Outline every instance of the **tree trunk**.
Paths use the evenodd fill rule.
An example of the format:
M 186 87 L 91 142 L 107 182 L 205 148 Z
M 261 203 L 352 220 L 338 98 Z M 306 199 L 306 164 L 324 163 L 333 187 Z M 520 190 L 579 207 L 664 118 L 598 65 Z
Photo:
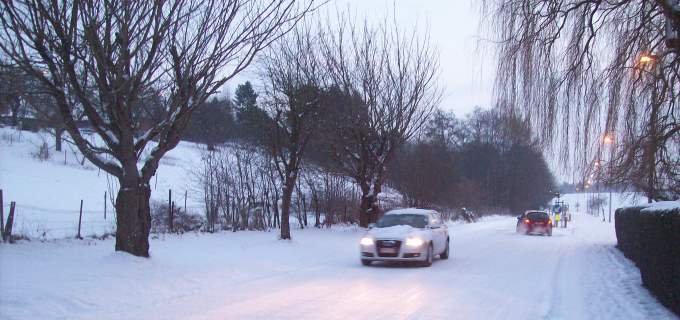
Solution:
M 274 213 L 273 222 L 273 228 L 280 227 L 280 214 L 278 202 L 279 199 L 277 190 L 274 190 L 271 203 L 272 203 L 273 215 Z M 276 188 L 276 186 L 273 187 Z
M 281 231 L 280 239 L 291 239 L 289 219 L 290 215 L 290 209 L 292 200 L 292 196 L 294 189 L 294 181 L 287 175 L 282 194 L 282 202 L 280 223 Z M 293 181 L 291 184 L 291 180 Z
M 148 184 L 140 183 L 138 179 L 121 179 L 120 184 L 120 189 L 116 200 L 117 226 L 115 251 L 123 251 L 136 256 L 145 257 L 149 257 L 149 244 L 148 239 L 150 231 L 151 221 L 149 199 L 150 201 L 150 189 Z
M 367 227 L 370 222 L 371 209 L 375 200 L 374 194 L 371 191 L 370 181 L 363 181 L 359 183 L 362 194 L 360 206 L 359 219 L 359 225 L 362 227 Z
M 360 205 L 360 212 L 359 223 L 360 227 L 367 227 L 369 223 L 370 208 L 371 208 L 373 200 L 371 195 L 364 194 L 363 193 L 362 198 Z
M 359 223 L 361 227 L 367 227 L 371 223 L 376 223 L 380 209 L 377 203 L 377 195 L 381 190 L 382 183 L 380 179 L 376 179 L 371 190 L 370 182 L 365 181 L 360 183 L 360 187 L 362 192 L 360 207 L 360 212 Z
M 64 128 L 58 127 L 56 128 L 55 129 L 55 149 L 56 151 L 61 152 L 62 150 L 62 137 L 64 132 Z
M 373 202 L 371 205 L 371 213 L 369 216 L 369 223 L 375 223 L 381 213 L 381 209 L 379 205 L 378 199 L 378 195 L 382 192 L 382 175 L 380 175 L 375 181 L 374 183 L 373 192 L 374 193 Z
M 16 128 L 17 127 L 19 122 L 18 120 L 19 110 L 21 106 L 18 98 L 15 98 L 11 104 L 11 125 L 15 127 Z

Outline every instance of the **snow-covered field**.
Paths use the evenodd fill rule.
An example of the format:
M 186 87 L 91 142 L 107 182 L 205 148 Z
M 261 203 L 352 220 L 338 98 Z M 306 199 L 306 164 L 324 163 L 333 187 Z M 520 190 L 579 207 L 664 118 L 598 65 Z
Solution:
M 4 211 L 8 213 L 11 201 L 16 201 L 16 213 L 13 234 L 26 236 L 32 239 L 46 240 L 76 237 L 79 217 L 80 201 L 83 200 L 82 237 L 90 237 L 104 235 L 115 231 L 115 216 L 111 194 L 118 191 L 117 180 L 86 161 L 81 165 L 83 157 L 75 147 L 68 144 L 64 144 L 64 152 L 54 152 L 54 138 L 46 133 L 35 133 L 7 128 L 0 128 L 0 187 L 4 194 Z M 205 213 L 203 200 L 204 196 L 197 174 L 201 169 L 203 156 L 205 152 L 205 145 L 182 141 L 161 160 L 157 173 L 151 180 L 151 201 L 168 203 L 168 191 L 172 188 L 172 198 L 178 206 L 183 207 L 185 194 L 187 211 L 192 214 L 202 215 Z M 379 196 L 383 203 L 398 203 L 401 199 L 401 194 L 386 186 Z M 37 159 L 34 155 L 44 141 L 49 145 L 51 152 L 50 159 L 43 161 Z M 348 179 L 348 183 L 353 186 L 353 182 Z
M 47 242 L 23 242 L 17 245 L 0 245 L 0 318 L 5 319 L 403 319 L 676 319 L 673 315 L 652 298 L 642 286 L 638 270 L 615 247 L 613 225 L 590 215 L 576 214 L 568 229 L 556 229 L 552 237 L 518 235 L 514 231 L 515 219 L 511 217 L 488 218 L 474 224 L 455 224 L 451 226 L 453 255 L 451 260 L 438 260 L 429 268 L 394 265 L 361 266 L 358 257 L 358 241 L 363 231 L 350 228 L 329 230 L 295 230 L 292 242 L 276 240 L 276 233 L 246 232 L 174 236 L 151 240 L 152 258 L 144 259 L 113 252 L 113 240 L 62 240 Z
M 82 236 L 101 235 L 115 230 L 115 219 L 113 207 L 110 198 L 111 192 L 116 192 L 118 188 L 116 179 L 99 170 L 87 161 L 81 166 L 82 157 L 75 147 L 65 144 L 63 153 L 54 151 L 52 137 L 45 133 L 41 134 L 15 130 L 10 128 L 0 128 L 0 187 L 3 191 L 5 216 L 9 210 L 10 201 L 16 201 L 16 214 L 14 233 L 28 236 L 32 238 L 48 239 L 72 237 L 76 235 L 79 216 L 80 203 L 83 199 L 83 209 Z M 193 143 L 181 142 L 176 148 L 168 153 L 161 161 L 157 175 L 151 182 L 152 200 L 167 202 L 169 188 L 173 190 L 173 199 L 183 206 L 185 191 L 187 195 L 187 206 L 190 212 L 203 213 L 201 196 L 195 186 L 195 167 L 200 164 L 202 146 Z M 51 155 L 48 160 L 41 161 L 33 156 L 44 141 L 50 145 Z M 104 220 L 105 201 L 107 216 Z

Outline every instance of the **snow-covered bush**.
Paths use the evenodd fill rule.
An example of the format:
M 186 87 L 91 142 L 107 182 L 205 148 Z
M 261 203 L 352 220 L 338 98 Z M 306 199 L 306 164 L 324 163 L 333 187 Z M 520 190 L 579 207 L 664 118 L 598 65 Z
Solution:
M 198 183 L 203 192 L 203 196 L 205 208 L 206 230 L 211 232 L 217 229 L 246 230 L 264 230 L 277 224 L 278 208 L 278 203 L 280 199 L 280 180 L 271 163 L 257 148 L 237 145 L 218 146 L 215 151 L 204 152 L 201 165 L 196 172 Z

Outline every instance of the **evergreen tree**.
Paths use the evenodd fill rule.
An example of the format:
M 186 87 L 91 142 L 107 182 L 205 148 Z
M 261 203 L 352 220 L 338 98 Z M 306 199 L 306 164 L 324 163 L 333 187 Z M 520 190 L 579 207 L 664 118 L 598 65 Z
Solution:
M 237 88 L 235 94 L 234 105 L 240 110 L 256 107 L 257 105 L 257 99 L 258 95 L 255 92 L 250 82 L 246 81 L 244 84 L 240 84 Z

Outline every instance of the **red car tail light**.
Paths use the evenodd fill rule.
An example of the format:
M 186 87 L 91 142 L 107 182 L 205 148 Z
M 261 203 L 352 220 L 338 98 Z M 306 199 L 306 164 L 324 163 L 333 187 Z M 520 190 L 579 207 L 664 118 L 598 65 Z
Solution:
M 524 223 L 529 224 L 531 223 L 530 219 L 526 219 L 525 218 Z

